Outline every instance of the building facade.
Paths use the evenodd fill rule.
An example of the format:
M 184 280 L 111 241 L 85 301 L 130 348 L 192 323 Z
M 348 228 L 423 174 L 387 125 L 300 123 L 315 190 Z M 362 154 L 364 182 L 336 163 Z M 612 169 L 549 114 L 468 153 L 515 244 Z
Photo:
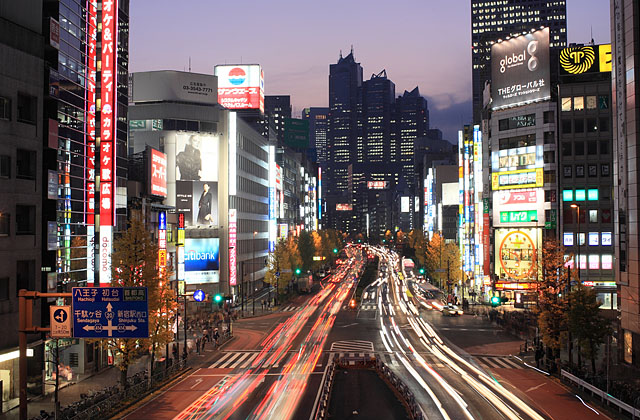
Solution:
M 618 287 L 618 303 L 620 322 L 619 339 L 621 350 L 621 358 L 626 364 L 640 365 L 640 276 L 638 238 L 638 204 L 640 188 L 636 167 L 638 145 L 640 141 L 640 110 L 636 98 L 640 97 L 639 71 L 640 67 L 639 17 L 638 2 L 631 0 L 612 0 L 611 5 L 612 50 L 613 56 L 612 81 L 613 150 L 614 156 L 613 166 L 614 192 L 615 276 Z
M 536 29 L 543 25 L 550 27 L 550 47 L 563 47 L 567 46 L 566 21 L 566 0 L 561 0 L 550 2 L 542 0 L 501 0 L 495 1 L 471 0 L 471 26 L 472 62 L 473 122 L 478 125 L 481 120 L 481 114 L 483 106 L 483 92 L 486 82 L 491 80 L 491 44 L 501 39 L 507 39 L 532 29 Z

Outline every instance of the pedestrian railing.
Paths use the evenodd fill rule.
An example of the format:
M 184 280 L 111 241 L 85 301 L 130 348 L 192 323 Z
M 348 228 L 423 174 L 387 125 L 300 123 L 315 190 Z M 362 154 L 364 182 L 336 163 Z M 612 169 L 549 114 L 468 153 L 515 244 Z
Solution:
M 334 379 L 335 375 L 335 364 L 334 360 L 330 360 L 326 372 L 326 374 L 321 385 L 321 391 L 317 405 L 314 415 L 314 419 L 319 420 L 323 420 L 328 418 L 329 400 L 333 386 Z
M 608 405 L 612 405 L 617 407 L 619 411 L 624 411 L 631 415 L 633 419 L 640 418 L 640 409 L 634 407 L 610 395 L 606 392 L 579 378 L 563 369 L 561 371 L 561 379 L 575 385 L 579 388 L 589 392 L 593 395 L 599 397 L 602 401 Z

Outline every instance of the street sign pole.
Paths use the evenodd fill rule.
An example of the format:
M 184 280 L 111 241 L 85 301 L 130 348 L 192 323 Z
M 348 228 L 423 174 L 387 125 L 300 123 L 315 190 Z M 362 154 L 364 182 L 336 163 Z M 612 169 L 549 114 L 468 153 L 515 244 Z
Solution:
M 33 300 L 43 298 L 72 297 L 72 293 L 45 293 L 34 291 L 29 291 L 25 289 L 20 289 L 18 293 L 19 301 L 19 416 L 20 420 L 28 420 L 27 402 L 27 333 L 50 332 L 50 328 L 34 326 L 32 319 L 32 305 L 27 305 L 27 299 Z

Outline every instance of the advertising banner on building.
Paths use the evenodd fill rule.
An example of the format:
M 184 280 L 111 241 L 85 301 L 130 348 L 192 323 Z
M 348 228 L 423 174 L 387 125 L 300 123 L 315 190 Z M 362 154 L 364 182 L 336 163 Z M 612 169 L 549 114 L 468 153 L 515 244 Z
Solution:
M 214 67 L 214 73 L 218 78 L 218 103 L 228 109 L 258 109 L 264 113 L 264 79 L 262 70 L 260 65 L 218 65 Z
M 214 283 L 219 283 L 219 238 L 186 238 L 185 242 L 184 260 L 185 280 L 187 284 Z
M 612 68 L 612 55 L 611 44 L 604 44 L 600 45 L 576 46 L 565 48 L 561 51 L 559 57 L 560 71 L 560 75 L 567 75 L 572 76 L 602 72 L 611 72 Z
M 351 204 L 337 203 L 336 206 L 336 211 L 352 211 L 353 209 L 353 208 Z
M 176 208 L 178 212 L 184 213 L 186 227 L 205 226 L 217 226 L 219 221 L 218 214 L 218 162 L 219 140 L 218 136 L 204 135 L 197 133 L 177 133 L 176 138 Z
M 386 181 L 367 181 L 367 188 L 370 189 L 387 189 L 388 187 L 388 182 Z
M 530 226 L 539 225 L 544 225 L 545 221 L 544 196 L 544 190 L 541 188 L 521 190 L 501 190 L 493 192 L 493 220 L 494 226 L 519 226 L 526 225 Z
M 229 282 L 231 286 L 235 286 L 237 283 L 237 252 L 236 248 L 237 244 L 237 209 L 229 209 L 229 277 Z
M 504 280 L 529 281 L 536 279 L 536 258 L 538 246 L 541 242 L 541 230 L 537 228 L 517 228 L 513 229 L 495 229 L 495 269 L 499 279 Z
M 491 77 L 492 109 L 495 110 L 551 98 L 550 96 L 549 28 L 545 28 L 538 31 L 493 44 L 491 50 Z
M 217 103 L 217 78 L 211 75 L 188 72 L 172 71 L 150 71 L 132 73 L 130 79 L 131 89 L 131 93 L 134 102 L 145 102 L 174 101 L 209 104 L 213 105 Z
M 538 187 L 543 187 L 544 173 L 543 168 L 534 168 L 536 169 L 512 170 L 514 171 L 495 172 L 491 174 L 492 178 L 492 190 L 514 189 L 518 189 Z
M 167 197 L 167 155 L 155 149 L 150 148 L 148 158 L 149 171 L 148 176 L 149 183 L 148 190 L 150 194 L 160 197 Z

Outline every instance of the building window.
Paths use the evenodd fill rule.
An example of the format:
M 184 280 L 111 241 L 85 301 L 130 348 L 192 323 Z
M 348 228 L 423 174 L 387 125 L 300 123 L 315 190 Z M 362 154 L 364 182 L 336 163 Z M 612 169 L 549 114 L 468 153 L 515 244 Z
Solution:
M 606 177 L 608 177 L 610 174 L 610 169 L 609 164 L 602 164 L 601 167 L 601 176 Z
M 35 218 L 35 206 L 27 205 L 16 205 L 16 235 L 31 235 L 35 234 Z
M 586 106 L 587 110 L 592 110 L 596 109 L 597 105 L 597 103 L 596 96 L 587 96 L 586 99 Z
M 580 96 L 578 97 L 574 97 L 573 100 L 573 110 L 576 111 L 580 111 L 584 110 L 584 97 Z
M 563 168 L 563 176 L 566 178 L 571 178 L 572 176 L 572 166 L 568 165 L 565 165 Z
M 16 177 L 20 179 L 25 179 L 34 180 L 36 177 L 36 153 L 37 152 L 23 149 L 17 149 L 16 164 Z
M 505 131 L 505 130 L 521 128 L 526 127 L 531 127 L 535 126 L 536 122 L 535 114 L 529 114 L 525 115 L 521 115 L 499 120 L 498 122 L 499 126 L 499 131 Z
M 555 118 L 554 117 L 554 111 L 545 111 L 543 114 L 543 122 L 546 123 L 554 123 Z
M 600 142 L 600 154 L 606 155 L 609 154 L 609 141 L 607 140 L 603 140 L 601 141 Z
M 576 177 L 584 177 L 584 165 L 576 165 Z
M 11 174 L 11 160 L 10 156 L 6 155 L 0 155 L 0 178 L 10 178 Z
M 582 119 L 575 119 L 574 122 L 574 133 L 584 133 L 584 120 Z
M 563 97 L 561 101 L 561 110 L 565 112 L 571 111 L 572 106 L 572 102 L 571 97 Z
M 602 95 L 598 96 L 598 108 L 601 110 L 608 110 L 609 108 L 609 96 L 607 95 Z
M 555 163 L 555 152 L 553 151 L 548 151 L 544 152 L 544 163 Z
M 590 223 L 598 223 L 598 210 L 592 209 L 593 210 L 589 210 L 589 219 Z
M 563 142 L 562 145 L 562 155 L 565 156 L 571 156 L 572 154 L 572 143 L 568 142 Z
M 35 124 L 37 119 L 37 97 L 25 94 L 19 93 L 17 100 L 17 121 L 31 124 Z
M 593 164 L 589 164 L 588 167 L 588 176 L 591 177 L 597 177 L 597 165 Z
M 16 262 L 16 270 L 17 286 L 16 295 L 19 290 L 23 289 L 30 290 L 35 290 L 35 260 L 20 260 Z
M 587 144 L 587 154 L 590 155 L 597 155 L 597 142 L 595 141 L 588 141 Z
M 0 97 L 0 119 L 10 120 L 11 118 L 11 100 L 8 98 L 4 97 Z
M 564 134 L 570 134 L 572 131 L 571 126 L 572 128 L 572 121 L 569 119 L 563 119 L 561 125 L 563 135 Z
M 547 131 L 545 132 L 544 133 L 544 144 L 555 144 L 555 139 L 554 132 L 552 131 Z
M 575 155 L 581 156 L 585 154 L 584 147 L 584 142 L 580 141 L 576 142 L 575 143 Z
M 607 117 L 600 117 L 599 120 L 599 131 L 602 132 L 609 132 L 609 118 Z
M 10 234 L 10 214 L 5 212 L 0 214 L 0 236 L 9 236 Z
M 9 299 L 9 283 L 10 285 L 9 277 L 3 277 L 1 278 L 0 279 L 0 301 Z
M 594 118 L 588 118 L 587 121 L 587 132 L 592 133 L 596 133 L 598 130 L 597 120 Z

